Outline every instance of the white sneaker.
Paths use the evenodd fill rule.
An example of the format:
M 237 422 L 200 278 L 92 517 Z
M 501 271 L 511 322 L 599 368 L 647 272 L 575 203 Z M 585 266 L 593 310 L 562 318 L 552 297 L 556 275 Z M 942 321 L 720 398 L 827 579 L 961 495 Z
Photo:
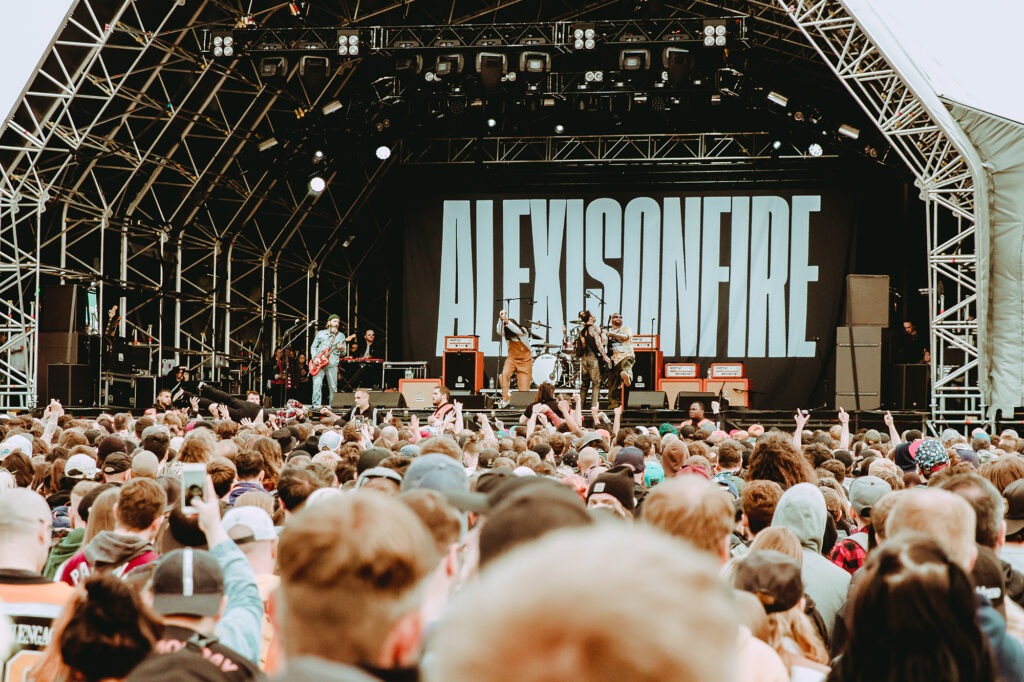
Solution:
M 510 400 L 505 400 L 503 399 L 498 401 L 497 406 L 496 404 L 497 409 L 505 409 L 509 407 L 511 403 Z

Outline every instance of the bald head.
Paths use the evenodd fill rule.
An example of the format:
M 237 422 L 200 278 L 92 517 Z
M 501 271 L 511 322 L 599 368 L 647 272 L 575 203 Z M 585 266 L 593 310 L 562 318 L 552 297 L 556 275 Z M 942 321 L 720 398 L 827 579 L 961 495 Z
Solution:
M 5 491 L 0 495 L 0 569 L 18 569 L 39 572 L 45 563 L 49 548 L 51 519 L 50 509 L 44 498 L 29 489 L 18 488 Z
M 975 542 L 976 520 L 974 511 L 968 502 L 961 497 L 947 491 L 930 488 L 910 490 L 901 495 L 889 513 L 885 526 L 886 538 L 894 538 L 903 533 L 917 533 L 925 535 L 936 541 L 953 561 L 970 573 L 977 555 L 977 548 Z
M 600 456 L 595 448 L 588 446 L 580 450 L 578 458 L 578 464 L 580 472 L 584 472 L 591 467 L 598 464 L 601 460 Z

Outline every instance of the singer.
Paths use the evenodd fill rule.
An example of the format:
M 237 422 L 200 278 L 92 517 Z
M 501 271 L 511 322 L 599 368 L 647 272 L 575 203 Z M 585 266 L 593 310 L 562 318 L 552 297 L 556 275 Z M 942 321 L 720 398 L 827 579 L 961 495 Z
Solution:
M 497 324 L 497 332 L 507 340 L 509 348 L 499 381 L 502 393 L 502 399 L 498 406 L 500 410 L 510 405 L 510 385 L 512 374 L 516 374 L 517 386 L 518 390 L 525 391 L 530 390 L 533 362 L 529 344 L 530 336 L 529 329 L 508 316 L 506 310 L 500 310 L 499 315 L 499 320 Z
M 632 380 L 632 368 L 635 363 L 635 356 L 631 342 L 632 334 L 631 328 L 623 325 L 623 319 L 621 313 L 616 312 L 611 316 L 610 325 L 607 333 L 611 355 L 612 366 L 608 381 L 609 399 L 609 407 L 614 408 L 625 402 L 625 394 L 624 387 L 630 387 Z

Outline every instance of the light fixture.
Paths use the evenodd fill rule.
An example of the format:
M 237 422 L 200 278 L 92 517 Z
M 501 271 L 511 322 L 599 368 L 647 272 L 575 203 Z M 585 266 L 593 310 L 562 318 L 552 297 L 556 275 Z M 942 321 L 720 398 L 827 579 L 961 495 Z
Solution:
M 326 154 L 322 150 L 318 149 L 313 152 L 312 157 L 312 163 L 318 163 L 324 160 Z
M 847 124 L 841 124 L 838 129 L 838 133 L 841 135 L 854 140 L 858 139 L 860 133 L 859 129 Z
M 788 97 L 782 94 L 775 91 L 770 91 L 767 96 L 768 101 L 781 107 L 786 107 L 788 103 Z
M 287 60 L 282 56 L 261 57 L 259 64 L 261 78 L 283 78 L 287 73 Z
M 810 156 L 815 157 L 820 157 L 823 153 L 823 149 L 821 145 L 817 143 L 811 143 L 808 147 L 807 151 Z
M 300 77 L 303 83 L 309 91 L 315 91 L 320 89 L 326 80 L 329 67 L 329 61 L 327 57 L 311 55 L 305 55 L 300 58 L 299 67 Z
M 460 54 L 449 54 L 445 55 L 440 55 L 436 58 L 434 72 L 436 79 L 442 78 L 462 72 L 464 64 L 464 57 Z
M 578 24 L 574 26 L 571 35 L 574 49 L 579 50 L 592 50 L 596 48 L 596 30 L 593 24 Z
M 348 248 L 351 244 L 355 238 L 355 235 L 349 235 L 346 239 L 342 244 L 343 248 Z
M 669 47 L 664 49 L 663 54 L 663 65 L 665 69 L 664 80 L 668 82 L 674 88 L 678 89 L 686 85 L 689 79 L 693 64 L 693 60 L 689 50 L 675 47 Z
M 585 79 L 587 83 L 593 82 L 599 83 L 604 81 L 604 72 L 600 70 L 593 70 L 585 72 Z
M 649 50 L 643 49 L 630 49 L 620 51 L 619 64 L 620 69 L 624 71 L 636 71 L 648 68 L 650 61 L 650 54 Z
M 492 129 L 496 127 L 497 125 L 497 120 L 493 118 L 488 118 L 486 122 L 487 127 Z
M 311 194 L 317 195 L 323 192 L 326 187 L 326 181 L 320 174 L 315 174 L 308 180 L 308 189 Z
M 210 48 L 215 57 L 232 57 L 235 53 L 235 47 L 233 35 L 233 31 L 211 31 Z
M 383 161 L 389 159 L 391 155 L 392 151 L 390 147 L 386 145 L 381 145 L 376 148 L 375 153 L 378 159 Z
M 702 34 L 703 32 L 703 42 L 706 47 L 724 47 L 727 42 L 727 31 L 725 19 L 705 19 L 703 22 Z
M 506 55 L 499 53 L 481 52 L 476 55 L 476 69 L 480 76 L 481 83 L 485 88 L 492 89 L 496 87 L 507 71 L 507 59 Z
M 556 124 L 554 127 L 554 132 L 557 134 L 561 134 L 565 132 L 565 128 L 564 125 L 560 124 Z
M 335 99 L 328 102 L 322 107 L 322 111 L 323 115 L 329 115 L 341 109 L 342 105 L 339 100 Z
M 260 141 L 258 147 L 260 152 L 266 151 L 279 144 L 275 137 L 271 137 Z
M 337 31 L 337 51 L 340 56 L 358 56 L 360 53 L 360 38 L 357 30 L 347 29 L 342 29 Z
M 781 140 L 776 139 L 772 141 L 772 146 L 771 144 L 773 150 L 780 150 L 782 146 L 782 144 Z

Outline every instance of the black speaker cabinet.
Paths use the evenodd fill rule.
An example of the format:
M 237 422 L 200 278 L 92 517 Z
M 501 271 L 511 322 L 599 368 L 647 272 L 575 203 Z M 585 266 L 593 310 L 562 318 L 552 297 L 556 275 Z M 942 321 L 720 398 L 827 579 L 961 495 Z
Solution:
M 132 407 L 136 410 L 144 410 L 152 407 L 155 403 L 156 379 L 152 377 L 134 377 L 134 400 Z
M 633 390 L 629 392 L 627 399 L 627 408 L 634 409 L 634 408 L 661 409 L 667 407 L 667 394 L 663 391 L 655 391 Z
M 331 404 L 331 409 L 342 409 L 354 407 L 354 392 L 347 392 L 337 391 L 333 396 Z
M 516 408 L 525 408 L 534 402 L 536 398 L 536 391 L 526 391 L 516 390 L 514 391 L 510 391 L 510 397 L 511 407 Z
M 476 351 L 457 352 L 453 351 L 445 351 L 443 358 L 443 383 L 452 391 L 479 391 L 483 386 L 483 376 L 484 356 L 482 352 Z
M 724 396 L 720 399 L 718 393 L 704 392 L 681 392 L 676 394 L 675 409 L 682 411 L 688 411 L 690 405 L 695 402 L 700 403 L 703 407 L 706 416 L 713 415 L 712 402 L 720 402 L 722 409 L 728 407 L 729 403 Z
M 47 368 L 47 402 L 51 399 L 58 399 L 64 407 L 80 407 L 93 405 L 95 401 L 95 383 L 90 366 L 82 364 L 50 364 Z
M 395 391 L 372 391 L 369 394 L 370 405 L 374 407 L 390 409 L 396 408 L 405 407 L 404 397 L 402 393 Z
M 894 405 L 897 409 L 916 410 L 927 410 L 930 403 L 930 393 L 929 389 L 930 377 L 930 366 L 926 364 L 895 364 L 893 368 L 894 379 L 893 384 L 895 394 L 893 398 Z
M 661 351 L 647 350 L 637 350 L 635 354 L 635 362 L 632 369 L 633 379 L 630 389 L 639 390 L 646 390 L 650 391 L 656 389 L 658 381 L 661 377 L 663 355 Z
M 463 410 L 476 410 L 489 409 L 491 406 L 491 401 L 489 397 L 483 394 L 465 393 L 452 393 L 451 400 L 460 402 L 463 406 Z

